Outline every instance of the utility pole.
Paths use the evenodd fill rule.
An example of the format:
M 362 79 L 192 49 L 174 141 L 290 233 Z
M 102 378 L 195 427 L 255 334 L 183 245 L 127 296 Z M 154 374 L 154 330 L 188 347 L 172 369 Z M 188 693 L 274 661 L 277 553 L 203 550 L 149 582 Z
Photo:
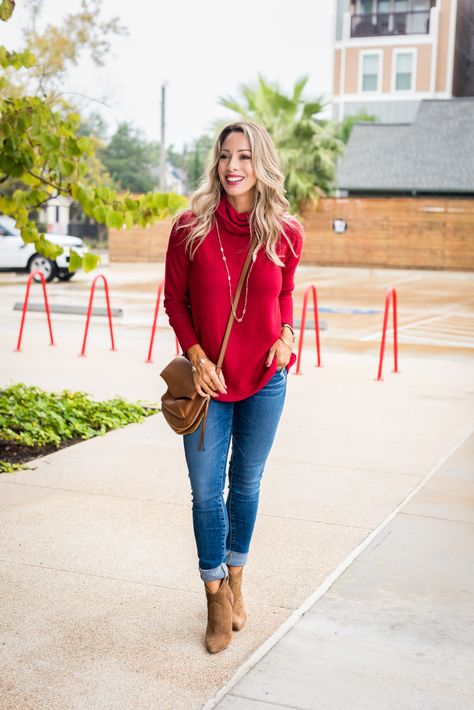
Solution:
M 167 82 L 166 81 L 161 84 L 161 135 L 160 158 L 160 177 L 159 184 L 160 192 L 166 192 L 166 153 L 165 130 L 165 115 L 166 93 Z
M 182 153 L 183 157 L 183 161 L 181 167 L 185 176 L 184 183 L 185 194 L 189 194 L 189 179 L 187 165 L 187 157 L 188 151 L 186 141 L 183 144 L 183 151 Z

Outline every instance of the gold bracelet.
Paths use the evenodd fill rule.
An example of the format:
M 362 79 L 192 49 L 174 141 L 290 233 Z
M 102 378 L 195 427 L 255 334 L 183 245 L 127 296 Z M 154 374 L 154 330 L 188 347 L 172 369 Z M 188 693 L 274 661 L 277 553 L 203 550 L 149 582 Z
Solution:
M 293 336 L 294 339 L 295 337 L 295 332 L 293 328 L 290 324 L 286 323 L 282 323 L 281 325 L 281 329 L 284 329 L 282 328 L 287 327 L 291 332 Z

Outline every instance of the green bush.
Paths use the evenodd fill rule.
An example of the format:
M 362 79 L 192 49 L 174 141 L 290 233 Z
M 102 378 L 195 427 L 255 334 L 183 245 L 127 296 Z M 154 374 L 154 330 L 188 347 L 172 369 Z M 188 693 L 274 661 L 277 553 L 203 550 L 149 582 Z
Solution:
M 58 393 L 47 392 L 37 387 L 19 383 L 0 390 L 0 441 L 34 448 L 38 448 L 53 444 L 58 448 L 63 443 L 71 439 L 88 439 L 134 422 L 140 422 L 145 417 L 157 412 L 156 406 L 149 404 L 128 402 L 122 398 L 116 398 L 104 401 L 93 401 L 86 392 L 66 390 Z M 16 465 L 0 461 L 0 471 L 9 471 Z

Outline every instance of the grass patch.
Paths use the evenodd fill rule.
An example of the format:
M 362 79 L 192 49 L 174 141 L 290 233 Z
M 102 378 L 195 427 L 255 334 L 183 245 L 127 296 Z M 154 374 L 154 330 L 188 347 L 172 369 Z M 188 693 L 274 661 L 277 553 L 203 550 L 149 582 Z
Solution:
M 159 411 L 155 403 L 129 402 L 121 397 L 103 401 L 94 401 L 86 392 L 66 390 L 57 393 L 44 391 L 38 387 L 19 383 L 0 390 L 0 472 L 11 472 L 23 467 L 22 463 L 73 444 L 106 433 L 111 430 L 137 422 Z

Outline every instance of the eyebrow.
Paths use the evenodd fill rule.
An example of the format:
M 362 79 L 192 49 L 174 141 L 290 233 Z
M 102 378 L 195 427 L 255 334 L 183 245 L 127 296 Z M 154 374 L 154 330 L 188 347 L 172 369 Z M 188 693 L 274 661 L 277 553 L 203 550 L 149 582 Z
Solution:
M 251 152 L 251 149 L 240 149 L 236 152 Z M 230 152 L 229 149 L 227 149 L 221 148 L 221 152 Z

